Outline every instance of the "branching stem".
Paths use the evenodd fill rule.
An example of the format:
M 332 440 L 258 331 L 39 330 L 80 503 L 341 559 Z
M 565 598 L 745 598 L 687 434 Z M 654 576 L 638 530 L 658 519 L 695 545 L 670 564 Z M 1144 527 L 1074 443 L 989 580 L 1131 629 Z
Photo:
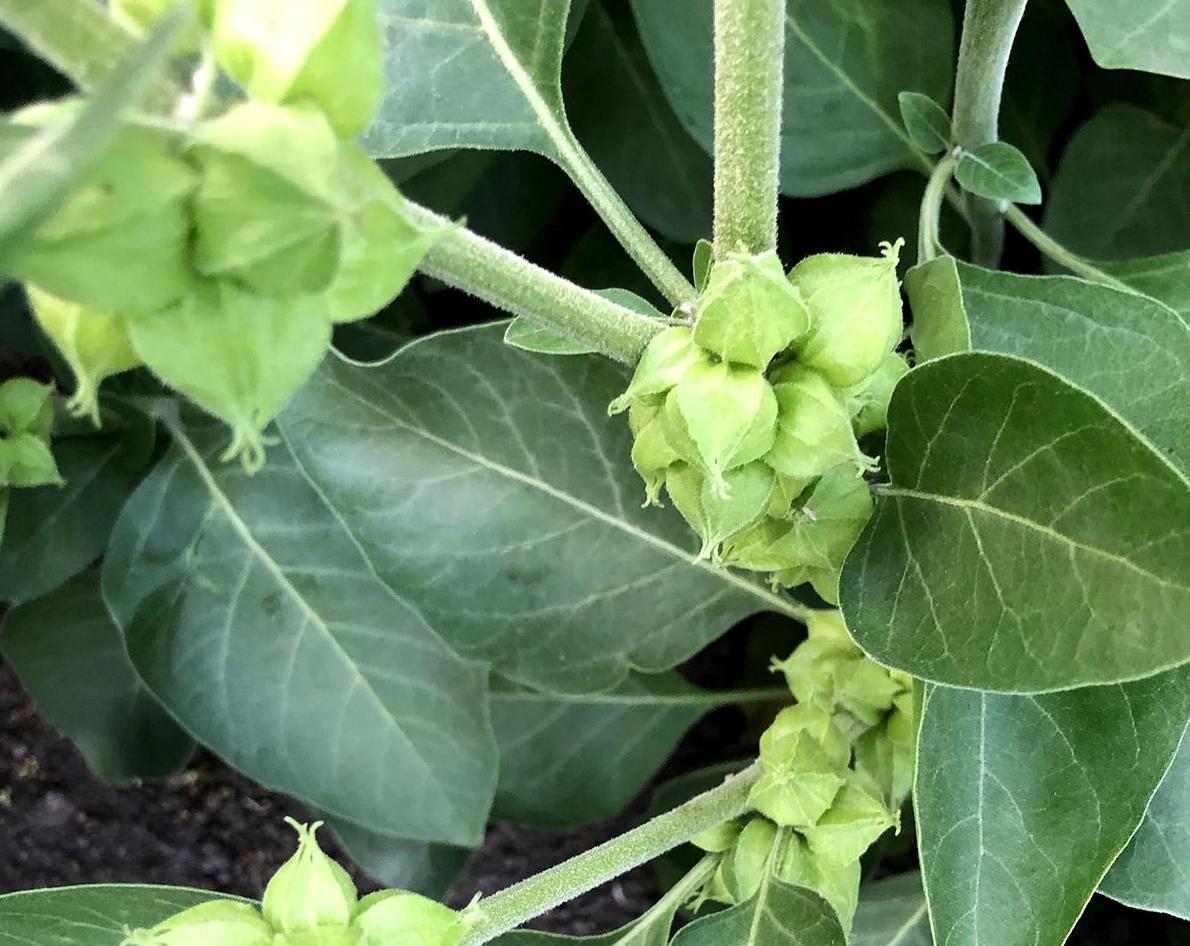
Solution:
M 1072 272 L 1089 280 L 1122 290 L 1132 292 L 1131 287 L 1095 266 L 1090 262 L 1067 249 L 1055 241 L 1039 227 L 1018 207 L 1010 204 L 1003 211 L 1004 216 L 1013 227 L 1043 254 Z
M 918 254 L 917 259 L 919 265 L 935 258 L 941 248 L 939 231 L 942 203 L 948 193 L 950 179 L 958 160 L 958 153 L 956 148 L 944 156 L 938 163 L 929 177 L 920 206 Z

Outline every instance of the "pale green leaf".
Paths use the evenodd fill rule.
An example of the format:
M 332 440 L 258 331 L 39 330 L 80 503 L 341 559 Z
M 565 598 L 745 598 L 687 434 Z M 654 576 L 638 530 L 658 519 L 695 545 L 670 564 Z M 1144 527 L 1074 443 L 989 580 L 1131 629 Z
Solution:
M 902 125 L 897 98 L 901 90 L 917 91 L 943 103 L 949 101 L 953 57 L 952 14 L 947 0 L 787 0 L 784 111 L 782 127 L 781 187 L 790 196 L 815 196 L 852 187 L 899 168 L 929 170 L 930 160 L 919 153 Z M 644 44 L 670 103 L 689 132 L 710 152 L 713 140 L 713 53 L 711 0 L 632 0 Z
M 1140 70 L 1183 78 L 1190 78 L 1190 0 L 1067 0 L 1067 4 L 1077 20 L 1096 63 L 1104 68 Z
M 471 845 L 480 839 L 495 784 L 496 752 L 487 715 L 485 672 L 450 652 L 418 612 L 383 582 L 341 517 L 282 446 L 270 450 L 267 465 L 256 477 L 216 460 L 222 436 L 217 426 L 187 427 L 170 420 L 175 446 L 134 494 L 118 521 L 104 568 L 104 596 L 123 630 L 130 656 L 147 685 L 189 732 L 258 782 L 300 797 L 325 812 L 399 837 Z
M 1184 631 L 1190 612 L 1190 493 L 1185 478 L 1100 401 L 1035 364 L 1002 355 L 974 353 L 949 356 L 918 367 L 898 383 L 890 407 L 886 462 L 893 485 L 880 489 L 875 516 L 845 564 L 841 582 L 841 605 L 854 638 L 877 660 L 927 680 L 991 690 L 1035 692 L 1140 678 L 1190 660 L 1190 640 Z
M 955 170 L 955 178 L 968 192 L 993 200 L 1024 204 L 1037 204 L 1041 202 L 1041 189 L 1036 175 L 1025 155 L 1016 148 L 1004 142 L 995 142 L 976 149 L 963 152 Z
M 698 920 L 683 928 L 673 940 L 673 946 L 844 946 L 847 938 L 832 907 L 816 893 L 784 883 L 767 873 L 758 892 L 751 900 Z
M 946 150 L 949 145 L 951 137 L 950 118 L 945 109 L 929 96 L 914 92 L 903 92 L 898 95 L 898 100 L 902 121 L 914 145 L 920 150 L 928 154 L 938 154 Z
M 0 651 L 38 707 L 39 715 L 74 742 L 94 772 L 108 782 L 126 783 L 138 778 L 164 777 L 182 766 L 194 750 L 194 744 L 169 717 L 141 682 L 127 655 L 120 632 L 108 616 L 100 592 L 98 572 L 88 570 L 48 595 L 9 610 L 0 633 Z
M 950 946 L 1061 946 L 1104 874 L 1133 834 L 1180 741 L 1190 707 L 1190 673 L 1182 668 L 1136 682 L 1034 697 L 990 694 L 934 687 L 927 691 L 919 736 L 915 809 L 924 878 L 933 924 Z
M 1164 303 L 1177 312 L 1185 322 L 1190 323 L 1190 250 L 1150 257 L 1124 260 L 1096 261 L 1097 266 L 1137 290 Z
M 491 662 L 495 671 L 522 684 L 560 692 L 591 692 L 613 688 L 633 669 L 658 673 L 689 657 L 741 617 L 764 608 L 796 615 L 796 607 L 751 579 L 694 559 L 698 545 L 692 532 L 672 510 L 641 509 L 643 490 L 629 462 L 631 435 L 624 418 L 607 418 L 607 405 L 628 384 L 625 370 L 593 355 L 558 359 L 538 357 L 502 344 L 503 323 L 424 337 L 383 364 L 364 368 L 330 357 L 281 418 L 281 431 L 303 472 L 354 539 L 382 579 L 459 653 Z
M 528 352 L 551 355 L 565 355 L 590 354 L 594 352 L 590 346 L 565 336 L 551 328 L 528 319 L 518 316 L 508 324 L 504 337 L 504 343 Z

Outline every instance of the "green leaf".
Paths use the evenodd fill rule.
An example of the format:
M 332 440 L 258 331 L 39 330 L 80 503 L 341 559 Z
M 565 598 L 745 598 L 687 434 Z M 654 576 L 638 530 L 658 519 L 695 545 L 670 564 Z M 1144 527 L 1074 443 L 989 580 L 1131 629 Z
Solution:
M 946 110 L 929 96 L 914 92 L 901 92 L 898 96 L 898 100 L 902 121 L 914 145 L 920 150 L 928 154 L 939 154 L 948 149 L 951 138 L 951 122 Z
M 563 86 L 574 132 L 614 187 L 639 217 L 669 239 L 690 244 L 711 233 L 713 177 L 711 157 L 689 135 L 670 106 L 651 67 L 626 5 L 605 0 L 591 2 L 565 64 Z
M 1116 104 L 1101 110 L 1076 132 L 1066 149 L 1052 185 L 1045 218 L 1046 232 L 1068 249 L 1092 259 L 1117 259 L 1152 256 L 1186 249 L 1190 212 L 1190 126 L 1178 127 L 1132 105 Z
M 66 485 L 41 487 L 19 491 L 12 503 L 0 553 L 0 599 L 14 604 L 36 598 L 56 588 L 102 554 L 121 508 L 132 489 L 138 472 L 147 459 L 124 436 L 108 433 L 89 436 L 60 438 L 54 442 L 54 453 Z
M 851 946 L 933 946 L 926 901 L 919 872 L 911 872 L 898 875 L 862 886 L 851 935 Z
M 130 885 L 96 885 L 30 890 L 0 896 L 0 927 L 6 939 L 23 946 L 110 946 L 121 941 L 126 928 L 148 928 L 187 908 L 206 901 L 229 898 L 214 892 L 177 887 Z
M 492 717 L 501 754 L 494 818 L 546 828 L 567 828 L 603 820 L 618 814 L 645 786 L 688 729 L 710 710 L 735 702 L 782 701 L 782 690 L 722 694 L 698 689 L 674 673 L 652 676 L 633 674 L 610 692 L 561 696 L 538 692 L 496 680 L 492 689 Z
M 897 99 L 899 90 L 914 90 L 941 102 L 948 102 L 953 65 L 953 22 L 947 0 L 892 0 L 876 3 L 860 0 L 787 0 L 784 106 L 781 157 L 781 187 L 789 196 L 815 196 L 849 188 L 899 168 L 929 171 L 930 161 L 919 153 L 903 128 Z M 710 152 L 713 141 L 713 70 L 712 3 L 708 0 L 632 0 L 644 44 L 670 103 L 689 132 Z
M 565 355 L 590 354 L 594 351 L 586 344 L 569 338 L 547 326 L 538 324 L 531 320 L 519 316 L 509 322 L 504 337 L 504 343 L 528 352 L 551 355 Z
M 487 715 L 485 673 L 451 654 L 418 612 L 385 585 L 343 521 L 283 447 L 271 449 L 267 465 L 256 477 L 216 460 L 222 435 L 216 425 L 191 428 L 169 419 L 176 444 L 135 493 L 117 522 L 104 569 L 104 596 L 123 631 L 131 658 L 150 689 L 192 735 L 261 784 L 288 792 L 337 817 L 406 839 L 470 845 L 480 840 L 495 782 L 496 752 Z
M 412 343 L 385 364 L 364 368 L 330 357 L 281 418 L 280 429 L 302 472 L 353 536 L 381 579 L 460 653 L 490 662 L 499 674 L 529 686 L 559 692 L 593 692 L 614 688 L 632 669 L 659 673 L 686 659 L 741 618 L 764 608 L 796 616 L 795 606 L 752 580 L 694 559 L 696 539 L 676 512 L 641 509 L 641 487 L 630 464 L 631 433 L 623 419 L 607 418 L 606 405 L 627 386 L 626 370 L 593 356 L 544 359 L 503 344 L 503 323 L 435 335 Z
M 1184 477 L 1099 400 L 1035 364 L 1002 355 L 970 353 L 935 360 L 912 370 L 897 386 L 890 406 L 886 461 L 893 485 L 881 489 L 874 518 L 847 560 L 840 583 L 846 624 L 859 644 L 878 661 L 934 682 L 1012 692 L 1036 692 L 1140 678 L 1190 660 L 1185 624 L 1190 605 L 1190 490 Z
M 985 270 L 943 257 L 908 272 L 906 282 L 914 313 L 913 335 L 919 361 L 969 349 L 1013 355 L 1039 363 L 1099 398 L 1185 473 L 1190 476 L 1190 438 L 1186 437 L 1185 409 L 1190 400 L 1190 324 L 1163 304 L 1130 293 L 1072 278 L 1023 276 Z
M 327 823 L 349 859 L 373 879 L 390 888 L 397 888 L 434 899 L 443 898 L 458 878 L 472 852 L 467 848 L 413 841 L 381 834 L 352 823 L 331 818 Z
M 1190 883 L 1186 866 L 1190 859 L 1190 825 L 1185 814 L 1190 808 L 1190 741 L 1183 736 L 1183 741 L 1157 791 L 1150 801 L 1141 825 L 1100 885 L 1099 891 L 1118 901 L 1136 908 L 1167 913 L 1190 920 Z
M 1184 0 L 1129 0 L 1123 3 L 1118 0 L 1067 0 L 1067 4 L 1077 20 L 1096 63 L 1102 67 L 1112 69 L 1133 69 L 1190 79 L 1190 4 Z
M 195 745 L 177 726 L 144 687 L 125 652 L 122 636 L 104 609 L 97 571 L 81 574 L 49 595 L 16 607 L 7 613 L 0 636 L 0 652 L 17 674 L 25 690 L 36 702 L 40 715 L 77 745 L 93 771 L 106 781 L 121 784 L 140 778 L 160 778 L 177 770 L 191 756 Z
M 1037 204 L 1041 202 L 1041 189 L 1036 174 L 1023 153 L 1016 148 L 1004 142 L 995 142 L 976 149 L 963 152 L 955 170 L 955 177 L 966 191 L 989 199 L 1022 204 Z
M 1190 324 L 1190 250 L 1151 257 L 1114 261 L 1096 261 L 1097 266 L 1137 290 L 1168 305 Z
M 683 928 L 673 940 L 673 946 L 843 946 L 848 941 L 834 910 L 816 893 L 784 883 L 767 873 L 758 893 L 750 900 L 698 920 Z
M 935 687 L 927 689 L 919 735 L 915 809 L 924 880 L 934 928 L 943 931 L 950 946 L 982 946 L 992 939 L 1000 946 L 1061 946 L 1099 882 L 1135 830 L 1180 741 L 1190 707 L 1190 672 L 1182 668 L 1122 686 L 1095 687 L 1036 697 L 988 694 Z

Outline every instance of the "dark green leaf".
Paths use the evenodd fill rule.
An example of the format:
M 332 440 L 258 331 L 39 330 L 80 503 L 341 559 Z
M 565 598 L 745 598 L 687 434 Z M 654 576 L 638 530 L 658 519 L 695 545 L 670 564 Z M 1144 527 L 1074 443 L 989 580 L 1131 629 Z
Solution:
M 1036 174 L 1023 153 L 1016 148 L 1004 142 L 995 142 L 971 151 L 963 151 L 955 171 L 956 180 L 969 192 L 989 199 L 1024 204 L 1036 204 L 1041 202 L 1041 190 Z
M 1121 686 L 1095 687 L 1036 697 L 988 694 L 937 687 L 927 690 L 919 737 L 915 807 L 925 884 L 934 928 L 946 931 L 945 942 L 954 946 L 1061 946 L 1097 885 L 1135 830 L 1180 741 L 1190 707 L 1190 672 L 1179 669 Z
M 640 218 L 668 238 L 690 244 L 710 233 L 712 220 L 712 164 L 709 155 L 688 134 L 669 105 L 649 63 L 626 4 L 619 0 L 597 0 L 591 3 L 572 49 L 568 52 L 564 74 L 564 92 L 574 131 L 611 183 Z
M 911 872 L 898 875 L 861 887 L 858 906 L 851 934 L 851 946 L 933 946 L 926 902 L 919 872 Z
M 947 149 L 951 140 L 950 118 L 945 109 L 929 96 L 914 92 L 901 92 L 898 97 L 900 112 L 903 123 L 914 145 L 920 150 L 929 154 L 939 154 Z
M 844 946 L 847 940 L 833 909 L 817 894 L 805 889 L 793 887 L 768 874 L 756 896 L 748 901 L 698 920 L 683 928 L 673 940 L 673 946 Z
M 1183 738 L 1183 742 L 1160 786 L 1150 802 L 1140 827 L 1100 885 L 1100 891 L 1125 904 L 1142 909 L 1164 912 L 1190 920 L 1190 878 L 1187 874 L 1187 865 L 1190 861 L 1190 820 L 1186 817 L 1190 807 L 1190 740 Z
M 841 584 L 842 605 L 851 633 L 875 659 L 928 680 L 992 690 L 1035 692 L 1133 679 L 1190 661 L 1190 639 L 1184 631 L 1190 612 L 1190 495 L 1186 479 L 1102 402 L 1037 365 L 1001 354 L 958 354 L 921 365 L 899 382 L 890 405 L 886 462 L 893 486 L 881 489 L 874 518 L 845 563 Z
M 1152 257 L 1113 261 L 1097 261 L 1097 266 L 1139 291 L 1162 302 L 1174 310 L 1190 324 L 1190 250 Z
M 633 668 L 652 673 L 665 670 L 691 655 L 737 620 L 762 608 L 795 614 L 795 607 L 750 579 L 693 559 L 697 541 L 679 516 L 670 510 L 642 509 L 643 488 L 629 464 L 630 432 L 621 418 L 608 419 L 605 406 L 626 387 L 626 371 L 592 355 L 551 360 L 502 344 L 503 323 L 419 339 L 383 365 L 363 368 L 330 358 L 280 419 L 281 429 L 299 467 L 387 585 L 459 653 L 491 662 L 498 673 L 527 685 L 559 692 L 592 692 L 614 688 Z
M 1190 3 L 1181 0 L 1066 0 L 1083 33 L 1093 57 L 1101 67 L 1114 69 L 1133 69 L 1190 79 Z
M 786 47 L 781 186 L 790 196 L 815 196 L 852 187 L 899 168 L 929 169 L 930 161 L 917 151 L 901 123 L 897 98 L 898 90 L 914 90 L 941 102 L 948 102 L 952 71 L 952 14 L 947 0 L 787 0 Z M 688 131 L 710 151 L 713 140 L 713 53 L 711 0 L 632 0 L 645 47 L 671 104 Z
M 223 899 L 222 895 L 208 891 L 176 887 L 124 885 L 97 885 L 31 890 L 0 896 L 0 931 L 4 939 L 20 946 L 113 946 L 120 941 L 126 928 L 147 928 L 190 906 L 214 899 Z
M 350 860 L 372 878 L 387 887 L 409 891 L 435 899 L 443 898 L 458 878 L 472 852 L 465 848 L 406 840 L 377 833 L 351 823 L 331 818 L 327 823 Z
M 456 658 L 414 608 L 383 583 L 344 522 L 284 448 L 271 449 L 265 471 L 250 477 L 238 466 L 216 463 L 225 435 L 216 425 L 186 429 L 171 420 L 176 445 L 130 499 L 115 529 L 104 570 L 104 594 L 124 633 L 130 654 L 146 684 L 192 734 L 257 781 L 299 797 L 327 813 L 401 838 L 469 845 L 480 839 L 495 784 L 497 755 L 487 716 L 485 672 Z
M 586 344 L 572 339 L 547 326 L 532 321 L 523 317 L 516 317 L 508 324 L 504 337 L 504 343 L 529 352 L 552 355 L 592 354 L 593 350 Z
M 0 635 L 0 651 L 37 705 L 40 715 L 75 743 L 95 773 L 110 783 L 126 783 L 137 778 L 158 778 L 176 771 L 192 755 L 194 744 L 167 715 L 141 682 L 127 655 L 121 634 L 109 617 L 100 592 L 98 572 L 86 571 L 49 595 L 9 610 Z
M 1045 223 L 1047 232 L 1062 245 L 1090 259 L 1120 259 L 1152 256 L 1186 249 L 1190 227 L 1190 125 L 1178 128 L 1132 105 L 1112 105 L 1099 112 L 1076 132 L 1066 149 L 1051 188 Z

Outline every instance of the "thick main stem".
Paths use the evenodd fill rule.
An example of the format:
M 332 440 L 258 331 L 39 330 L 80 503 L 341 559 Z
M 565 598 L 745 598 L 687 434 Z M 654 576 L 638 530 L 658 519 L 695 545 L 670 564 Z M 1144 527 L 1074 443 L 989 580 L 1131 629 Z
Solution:
M 714 241 L 716 256 L 737 251 L 759 254 L 776 248 L 782 110 L 785 0 L 715 0 L 714 203 Z
M 723 785 L 693 799 L 629 832 L 479 902 L 469 914 L 468 931 L 459 946 L 480 946 L 527 921 L 675 848 L 701 833 L 739 816 L 746 810 L 748 793 L 760 774 L 758 767 L 754 766 L 728 779 Z
M 964 150 L 973 150 L 996 141 L 998 137 L 998 120 L 1004 83 L 1010 52 L 1028 0 L 967 0 L 957 69 L 952 131 L 955 143 Z M 971 196 L 972 258 L 976 264 L 992 267 L 998 265 L 1002 251 L 1004 231 L 1001 214 L 993 202 Z
M 419 265 L 420 270 L 508 312 L 534 320 L 625 364 L 635 364 L 647 343 L 665 325 L 563 279 L 488 240 L 411 201 L 406 206 L 414 220 L 427 228 L 447 227 L 446 233 Z

